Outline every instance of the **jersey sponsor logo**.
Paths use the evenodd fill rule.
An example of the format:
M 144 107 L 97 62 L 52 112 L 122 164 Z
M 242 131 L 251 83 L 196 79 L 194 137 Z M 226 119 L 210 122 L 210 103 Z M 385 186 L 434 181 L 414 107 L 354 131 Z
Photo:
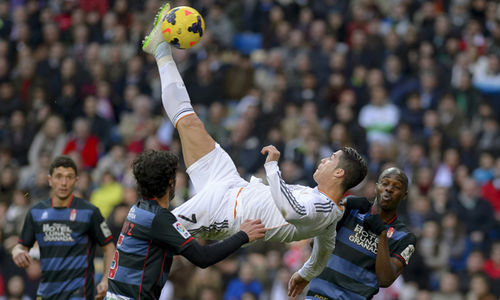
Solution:
M 410 244 L 401 252 L 401 255 L 408 264 L 409 260 L 414 252 L 415 250 L 415 249 L 414 245 Z
M 104 237 L 108 238 L 107 237 L 111 236 L 112 233 L 111 232 L 106 222 L 104 221 L 102 221 L 100 225 L 100 228 L 104 236 Z
M 76 219 L 77 211 L 76 209 L 72 209 L 70 213 L 70 218 L 69 216 L 70 221 L 74 221 Z
M 389 227 L 389 228 L 387 232 L 387 238 L 391 238 L 395 231 L 395 230 L 393 227 Z
M 43 224 L 43 225 L 42 229 L 44 234 L 43 239 L 46 242 L 54 242 L 58 241 L 67 242 L 74 242 L 74 240 L 72 236 L 71 235 L 72 231 L 70 227 L 68 225 L 64 224 L 56 223 L 52 223 L 52 225 L 50 224 Z
M 369 251 L 370 251 L 376 255 L 377 251 L 378 237 L 374 234 L 367 232 L 360 224 L 356 224 L 356 227 L 354 228 L 354 232 L 353 234 L 349 236 L 349 241 L 360 246 L 361 247 Z
M 192 218 L 185 217 L 187 216 L 181 215 L 179 213 L 178 217 L 185 220 L 195 224 L 197 223 L 197 219 L 195 214 L 193 213 L 191 217 Z
M 189 238 L 191 236 L 190 234 L 178 220 L 177 222 L 176 222 L 172 224 L 175 229 L 185 238 Z

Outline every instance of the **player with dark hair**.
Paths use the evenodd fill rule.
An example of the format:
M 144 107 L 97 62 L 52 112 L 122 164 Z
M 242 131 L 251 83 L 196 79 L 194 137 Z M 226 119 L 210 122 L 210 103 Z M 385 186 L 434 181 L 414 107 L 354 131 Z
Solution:
M 265 240 L 288 242 L 312 238 L 316 238 L 311 257 L 299 273 L 305 280 L 310 280 L 319 274 L 326 264 L 334 246 L 335 229 L 336 223 L 343 215 L 343 207 L 339 203 L 345 192 L 359 183 L 366 176 L 367 168 L 365 160 L 353 148 L 344 148 L 321 160 L 319 165 L 313 176 L 318 185 L 314 188 L 298 185 L 288 185 L 282 180 L 277 161 L 281 153 L 272 145 L 264 147 L 261 152 L 267 157 L 264 165 L 269 185 L 265 185 L 258 178 L 252 178 L 249 182 L 240 177 L 234 164 L 230 157 L 213 139 L 207 132 L 202 122 L 194 112 L 187 91 L 171 54 L 170 46 L 163 40 L 160 27 L 167 10 L 165 5 L 160 12 L 152 31 L 143 43 L 143 50 L 155 56 L 161 78 L 163 106 L 169 118 L 179 132 L 183 155 L 187 170 L 197 194 L 187 202 L 173 210 L 174 215 L 178 216 L 180 221 L 192 234 L 210 239 L 222 239 L 235 232 L 242 220 L 249 219 L 261 219 L 267 229 Z
M 173 255 L 180 254 L 197 266 L 204 268 L 223 259 L 241 247 L 245 243 L 264 237 L 265 231 L 264 225 L 258 220 L 253 221 L 247 220 L 241 224 L 239 232 L 219 243 L 201 247 L 168 209 L 170 200 L 174 197 L 175 181 L 178 159 L 174 154 L 164 151 L 148 151 L 140 154 L 133 162 L 133 173 L 136 178 L 141 199 L 131 207 L 118 240 L 117 247 L 108 276 L 109 280 L 109 288 L 106 299 L 156 299 L 160 296 L 162 288 L 167 280 L 172 262 Z
M 397 217 L 397 209 L 400 202 L 408 196 L 408 179 L 404 172 L 397 168 L 390 168 L 383 171 L 379 177 L 376 186 L 376 198 L 369 213 L 362 213 L 356 209 L 348 210 L 337 226 L 336 247 L 330 257 L 326 268 L 317 278 L 312 279 L 306 299 L 347 299 L 351 300 L 364 299 L 369 299 L 378 292 L 379 287 L 389 287 L 401 273 L 408 262 L 415 249 L 416 237 Z M 289 296 L 297 296 L 308 283 L 293 276 L 290 282 Z
M 98 208 L 85 200 L 74 196 L 73 192 L 77 178 L 77 168 L 74 162 L 69 157 L 59 156 L 50 164 L 48 180 L 52 190 L 52 198 L 41 201 L 33 206 L 28 212 L 18 243 L 12 250 L 13 260 L 18 267 L 24 268 L 28 267 L 32 259 L 28 252 L 35 242 L 39 244 L 42 278 L 37 293 L 37 298 L 50 299 L 68 299 L 72 298 L 97 299 L 104 298 L 108 285 L 108 280 L 105 275 L 97 286 L 97 296 L 94 280 L 94 263 L 95 247 L 97 243 L 103 248 L 104 256 L 104 272 L 107 273 L 115 248 L 113 244 L 111 232 Z

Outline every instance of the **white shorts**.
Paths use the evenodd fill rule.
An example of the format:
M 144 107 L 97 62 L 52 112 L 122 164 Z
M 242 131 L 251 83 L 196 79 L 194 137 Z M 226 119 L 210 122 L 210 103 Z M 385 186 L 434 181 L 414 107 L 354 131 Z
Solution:
M 239 226 L 235 226 L 235 207 L 238 190 L 248 184 L 238 173 L 236 167 L 228 154 L 221 148 L 219 144 L 215 144 L 215 149 L 191 165 L 187 170 L 194 187 L 196 195 L 172 211 L 172 212 L 187 230 L 194 236 L 210 239 L 224 239 L 235 233 Z

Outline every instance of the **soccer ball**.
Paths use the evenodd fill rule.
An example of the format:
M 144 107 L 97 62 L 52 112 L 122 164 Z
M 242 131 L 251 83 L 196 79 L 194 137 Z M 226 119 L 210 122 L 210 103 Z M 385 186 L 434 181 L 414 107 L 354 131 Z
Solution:
M 161 28 L 163 37 L 168 43 L 177 48 L 182 49 L 187 49 L 192 47 L 198 43 L 203 35 L 205 28 L 205 23 L 201 15 L 194 8 L 186 6 L 180 6 L 170 10 L 162 21 Z

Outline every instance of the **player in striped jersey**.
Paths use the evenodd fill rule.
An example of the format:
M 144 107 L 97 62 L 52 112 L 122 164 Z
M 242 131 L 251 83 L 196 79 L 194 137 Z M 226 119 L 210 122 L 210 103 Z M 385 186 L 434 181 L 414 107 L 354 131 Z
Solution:
M 407 226 L 399 220 L 396 213 L 400 201 L 407 197 L 408 178 L 399 168 L 390 168 L 383 171 L 379 177 L 376 187 L 376 198 L 369 213 L 361 213 L 355 209 L 348 211 L 338 224 L 336 243 L 336 247 L 329 259 L 327 267 L 318 277 L 312 280 L 306 299 L 327 300 L 335 299 L 344 300 L 352 300 L 369 299 L 378 292 L 379 287 L 389 287 L 401 273 L 415 250 L 416 236 L 410 232 Z M 305 287 L 306 283 L 291 277 L 289 295 L 296 295 Z
M 18 267 L 27 268 L 32 259 L 27 251 L 37 242 L 39 246 L 42 277 L 37 293 L 37 299 L 99 299 L 104 298 L 108 285 L 107 277 L 105 275 L 97 287 L 97 296 L 94 278 L 94 259 L 96 244 L 100 245 L 103 249 L 104 255 L 104 269 L 106 274 L 110 264 L 115 248 L 113 244 L 111 232 L 97 207 L 85 200 L 74 196 L 73 191 L 77 178 L 77 167 L 69 157 L 59 156 L 50 164 L 48 180 L 52 190 L 53 197 L 39 202 L 29 210 L 18 243 L 12 251 L 13 260 Z
M 206 246 L 202 246 L 194 240 L 172 213 L 168 210 L 169 202 L 173 198 L 175 189 L 175 177 L 178 159 L 174 154 L 164 151 L 148 151 L 140 154 L 133 163 L 133 172 L 138 184 L 138 190 L 142 198 L 132 206 L 125 221 L 117 243 L 117 247 L 108 276 L 109 280 L 109 288 L 106 299 L 156 299 L 160 296 L 161 290 L 168 277 L 173 256 L 179 254 L 185 257 L 199 267 L 206 267 L 217 262 L 226 257 L 238 249 L 244 244 L 263 237 L 265 233 L 264 225 L 259 221 L 253 221 L 247 220 L 241 224 L 238 232 L 229 238 L 219 243 Z
M 267 146 L 262 149 L 262 154 L 267 155 L 265 169 L 269 186 L 254 177 L 249 182 L 240 177 L 234 164 L 230 157 L 213 139 L 207 132 L 202 122 L 194 112 L 186 89 L 173 59 L 170 47 L 162 38 L 160 22 L 166 14 L 160 13 L 153 29 L 143 43 L 143 50 L 155 56 L 161 79 L 163 105 L 169 118 L 179 132 L 184 160 L 190 177 L 197 194 L 187 202 L 172 211 L 190 232 L 198 236 L 210 239 L 223 239 L 234 233 L 244 219 L 261 219 L 268 230 L 264 239 L 285 242 L 315 238 L 315 244 L 310 258 L 298 274 L 308 281 L 318 275 L 325 266 L 334 247 L 335 226 L 344 213 L 340 201 L 346 191 L 355 186 L 365 177 L 367 170 L 366 163 L 356 150 L 349 148 L 344 148 L 323 159 L 314 174 L 314 178 L 318 185 L 314 188 L 298 185 L 289 185 L 284 182 L 278 167 L 279 151 L 273 146 Z

